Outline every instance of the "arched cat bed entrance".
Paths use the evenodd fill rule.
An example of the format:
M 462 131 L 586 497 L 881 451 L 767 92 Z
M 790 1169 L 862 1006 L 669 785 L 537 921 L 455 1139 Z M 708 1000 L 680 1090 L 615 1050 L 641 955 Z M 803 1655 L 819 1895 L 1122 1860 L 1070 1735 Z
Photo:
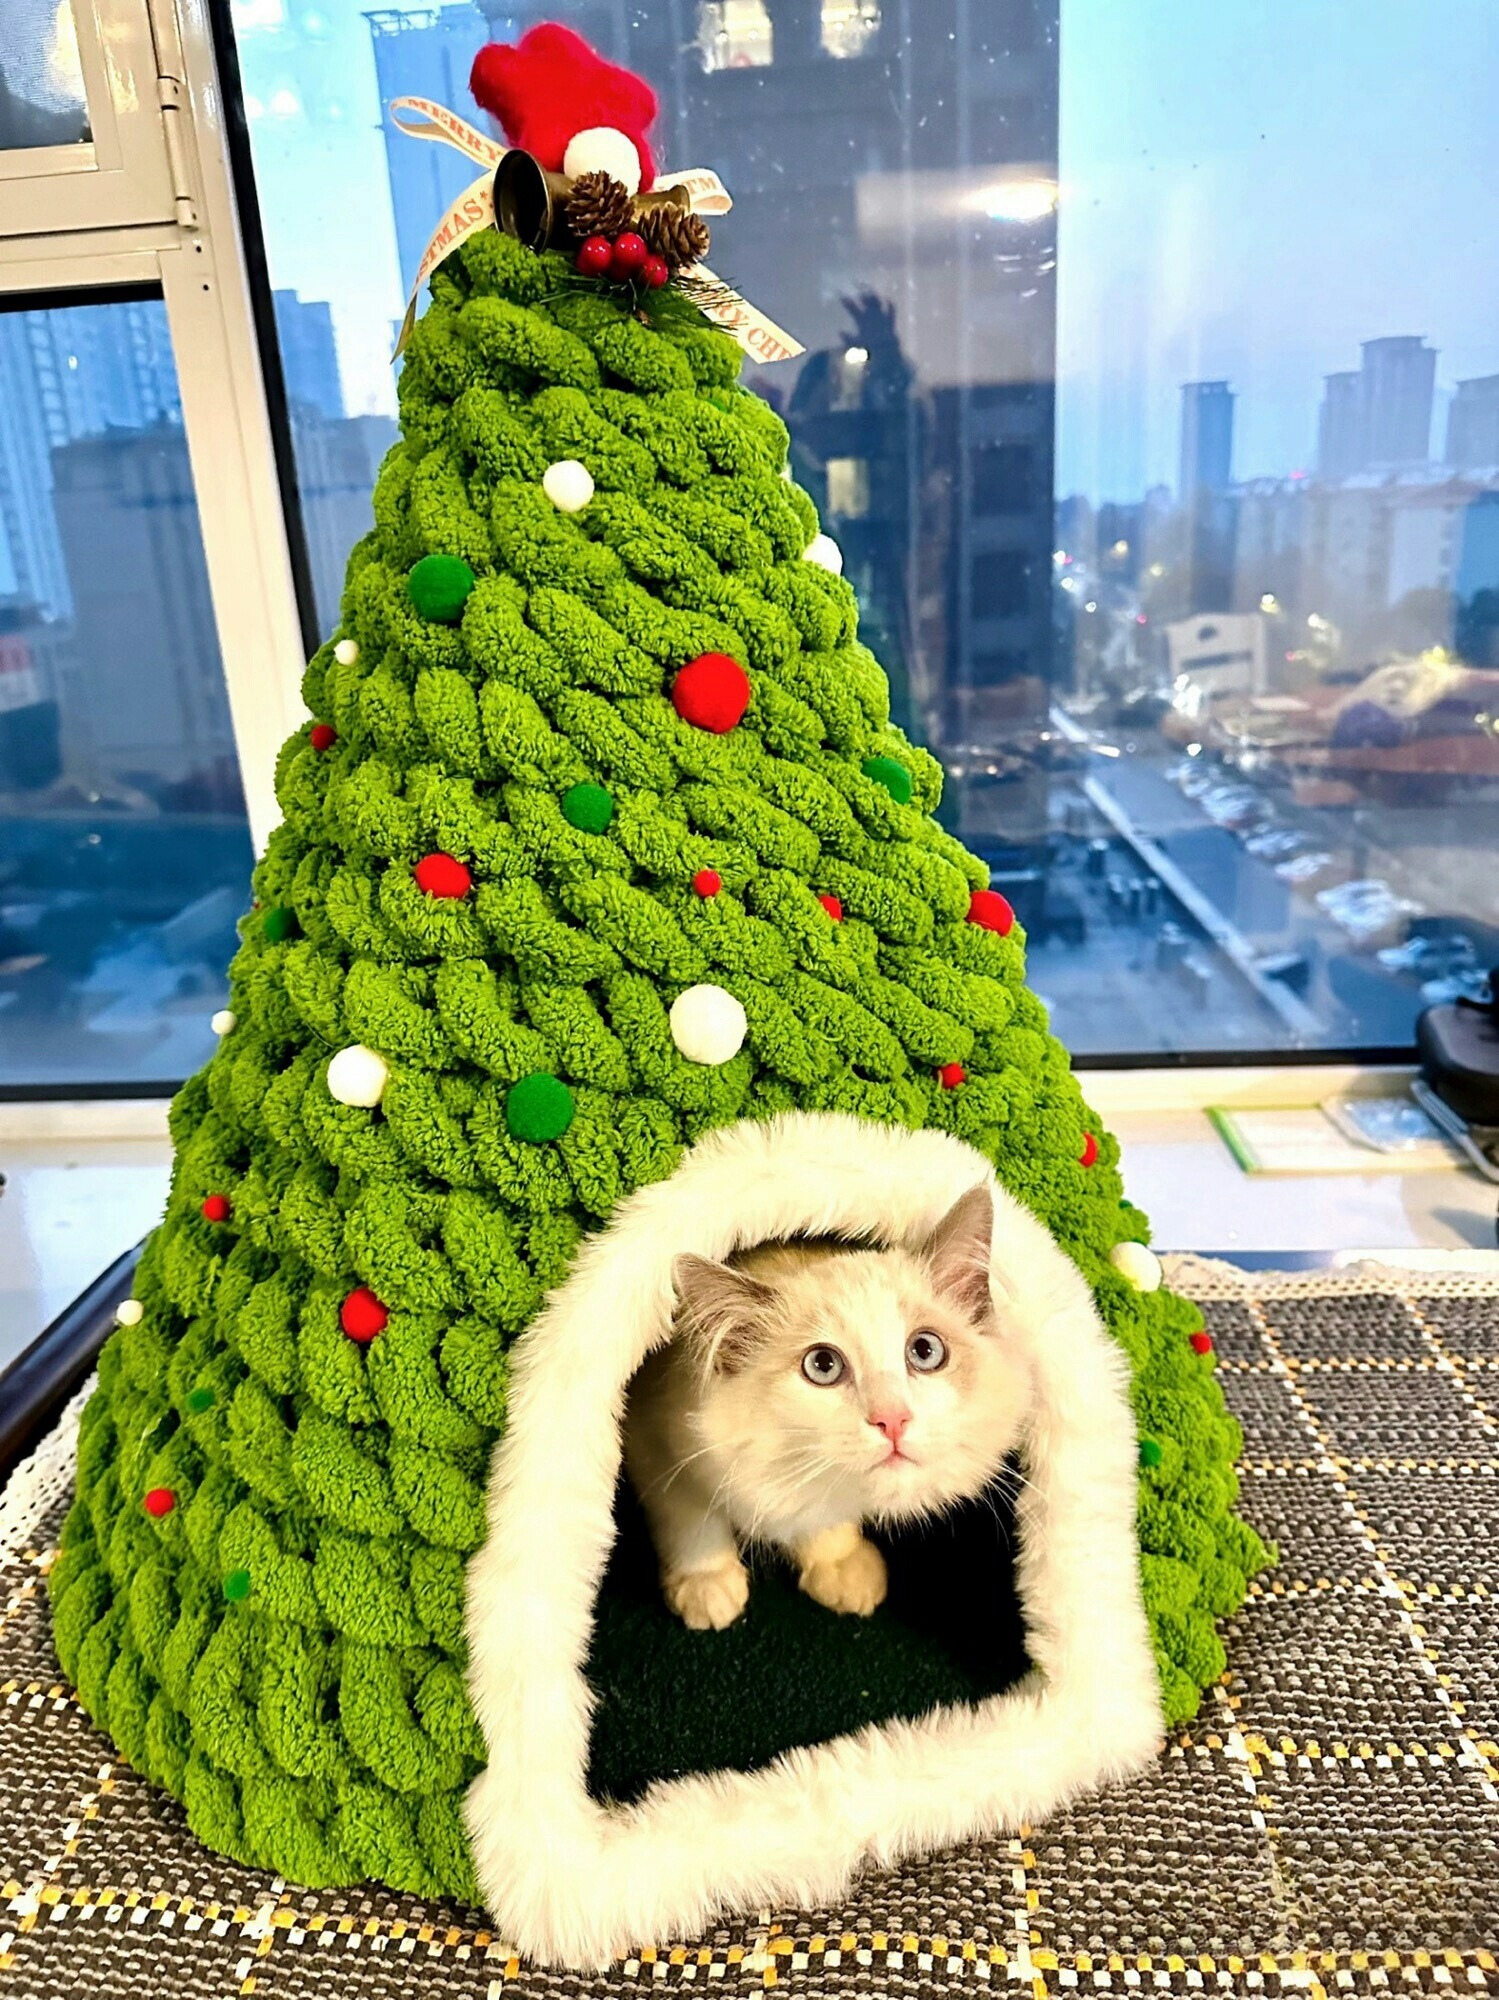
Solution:
M 488 1498 L 489 1535 L 468 1568 L 469 1687 L 489 1759 L 466 1804 L 478 1884 L 499 1925 L 527 1952 L 550 1962 L 603 1963 L 617 1950 L 696 1932 L 719 1910 L 771 1902 L 817 1904 L 839 1896 L 855 1869 L 1039 1818 L 1080 1789 L 1127 1773 L 1150 1757 L 1161 1731 L 1159 1687 L 1142 1598 L 1136 1537 L 1137 1449 L 1125 1358 L 1105 1331 L 1083 1278 L 1038 1222 L 997 1186 L 992 1280 L 1006 1338 L 1021 1344 L 1033 1374 L 1033 1413 L 1021 1448 L 1013 1578 L 1031 1670 L 1005 1691 L 915 1716 L 871 1713 L 860 1729 L 788 1750 L 756 1769 L 712 1769 L 658 1781 L 628 1804 L 594 1796 L 589 1781 L 598 1693 L 587 1675 L 598 1599 L 614 1543 L 623 1395 L 640 1361 L 670 1333 L 672 1260 L 685 1251 L 716 1258 L 773 1238 L 817 1233 L 915 1244 L 966 1189 L 994 1177 L 986 1159 L 956 1138 L 815 1112 L 732 1126 L 699 1141 L 669 1180 L 638 1190 L 589 1244 L 513 1353 L 508 1427 L 495 1453 Z M 821 1612 L 829 1660 L 857 1675 L 859 1623 Z M 690 1634 L 706 1682 L 728 1634 Z

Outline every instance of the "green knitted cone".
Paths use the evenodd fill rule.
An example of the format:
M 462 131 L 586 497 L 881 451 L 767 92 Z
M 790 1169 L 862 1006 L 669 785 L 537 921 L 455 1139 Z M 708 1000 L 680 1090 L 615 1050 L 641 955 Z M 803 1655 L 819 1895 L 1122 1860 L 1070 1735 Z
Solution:
M 852 589 L 803 556 L 818 526 L 810 501 L 785 478 L 787 433 L 766 404 L 737 387 L 738 349 L 689 315 L 645 325 L 612 297 L 573 285 L 561 261 L 484 233 L 440 269 L 400 380 L 403 428 L 374 493 L 375 528 L 350 557 L 340 646 L 320 649 L 304 680 L 319 736 L 294 735 L 277 767 L 284 823 L 269 841 L 232 971 L 234 1027 L 174 1103 L 175 1179 L 135 1282 L 142 1315 L 109 1341 L 81 1428 L 77 1495 L 52 1577 L 57 1649 L 87 1708 L 130 1763 L 177 1797 L 207 1845 L 307 1884 L 375 1877 L 421 1893 L 473 1894 L 460 1801 L 484 1754 L 463 1679 L 465 1558 L 483 1538 L 488 1454 L 506 1419 L 506 1355 L 589 1232 L 634 1188 L 669 1175 L 694 1136 L 731 1121 L 817 1108 L 953 1133 L 980 1149 L 1080 1266 L 1135 1374 L 1143 1575 L 1169 1721 L 1184 1721 L 1225 1662 L 1213 1621 L 1236 1607 L 1267 1552 L 1232 1510 L 1238 1443 L 1190 1304 L 1128 1284 L 1109 1252 L 1146 1231 L 1023 973 L 1023 940 L 978 862 L 936 823 L 940 768 L 889 726 L 884 673 L 858 641 Z M 560 459 L 581 460 L 597 490 L 576 514 L 552 506 L 541 476 Z M 694 1057 L 674 1039 L 673 1002 L 702 986 L 720 990 L 695 1017 Z M 870 1690 L 895 1654 L 878 1616 L 859 1630 Z

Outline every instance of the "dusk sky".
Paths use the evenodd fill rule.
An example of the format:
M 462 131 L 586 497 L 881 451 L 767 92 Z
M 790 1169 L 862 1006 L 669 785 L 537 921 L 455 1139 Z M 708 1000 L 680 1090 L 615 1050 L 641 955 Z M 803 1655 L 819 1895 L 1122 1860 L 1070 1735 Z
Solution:
M 1392 332 L 1423 334 L 1439 349 L 1439 448 L 1442 392 L 1463 376 L 1499 372 L 1499 327 L 1491 275 L 1499 265 L 1499 0 L 1089 0 L 1063 0 L 1057 491 L 1126 499 L 1175 476 L 1179 387 L 1185 379 L 1226 377 L 1237 392 L 1235 476 L 1288 472 L 1312 462 L 1322 375 L 1357 365 L 1359 341 Z M 333 302 L 349 409 L 394 410 L 388 330 L 401 305 L 369 33 L 360 0 L 234 0 L 274 284 Z

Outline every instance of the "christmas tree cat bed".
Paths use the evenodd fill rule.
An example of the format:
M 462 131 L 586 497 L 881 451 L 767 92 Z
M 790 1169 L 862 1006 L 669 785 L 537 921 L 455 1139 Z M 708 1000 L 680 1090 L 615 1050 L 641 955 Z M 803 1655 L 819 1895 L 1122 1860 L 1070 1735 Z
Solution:
M 1266 1551 L 1233 1512 L 1237 1439 L 1195 1311 L 1163 1288 L 1103 1134 L 1023 978 L 1023 938 L 980 864 L 936 823 L 940 769 L 889 725 L 884 673 L 856 638 L 856 604 L 787 469 L 784 426 L 738 379 L 740 350 L 628 249 L 616 267 L 484 230 L 438 269 L 400 381 L 402 424 L 348 572 L 341 632 L 306 671 L 310 723 L 286 745 L 276 774 L 284 818 L 258 867 L 216 1055 L 173 1104 L 174 1183 L 82 1421 L 77 1494 L 51 1581 L 58 1652 L 88 1711 L 211 1847 L 304 1884 L 363 1880 L 486 1904 L 508 1937 L 540 1958 L 581 1964 L 692 1932 L 724 1907 L 833 1899 L 858 1865 L 1040 1818 L 1075 1790 L 1136 1768 L 1224 1667 L 1214 1620 L 1234 1609 Z M 1035 1411 L 1009 1488 L 890 1549 L 891 1597 L 870 1620 L 835 1616 L 762 1564 L 744 1617 L 724 1632 L 689 1632 L 665 1610 L 619 1465 L 624 1388 L 672 1323 L 672 1261 L 807 1233 L 914 1243 L 967 1187 L 995 1180 L 994 1295 L 1033 1372 Z M 622 239 L 613 128 L 598 177 L 574 150 L 566 171 Z M 576 92 L 573 127 L 624 122 L 604 87 Z M 678 211 L 655 239 L 684 264 L 703 248 Z M 524 135 L 555 174 L 567 128 Z

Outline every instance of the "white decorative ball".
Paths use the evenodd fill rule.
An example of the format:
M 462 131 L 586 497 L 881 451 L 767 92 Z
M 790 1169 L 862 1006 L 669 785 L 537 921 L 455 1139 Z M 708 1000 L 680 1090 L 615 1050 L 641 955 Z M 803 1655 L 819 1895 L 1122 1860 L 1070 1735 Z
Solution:
M 562 513 L 573 514 L 587 506 L 595 492 L 594 480 L 586 467 L 577 460 L 567 459 L 550 464 L 543 475 L 542 486 L 547 497 Z
M 833 538 L 825 533 L 819 532 L 806 549 L 804 559 L 814 563 L 839 576 L 843 569 L 843 558 L 841 550 Z
M 328 1090 L 335 1100 L 347 1105 L 371 1108 L 380 1102 L 388 1080 L 389 1070 L 384 1058 L 364 1045 L 352 1045 L 339 1051 L 330 1062 L 327 1075 Z
M 236 1016 L 231 1009 L 222 1009 L 211 1015 L 210 1028 L 216 1036 L 221 1037 L 228 1034 L 236 1025 Z
M 602 171 L 624 186 L 631 197 L 640 191 L 642 171 L 638 150 L 626 134 L 615 128 L 596 126 L 583 129 L 569 142 L 563 157 L 563 173 L 573 180 L 587 173 Z
M 699 983 L 683 992 L 671 1006 L 669 1021 L 673 1041 L 680 1052 L 690 1061 L 715 1066 L 729 1061 L 742 1047 L 748 1030 L 745 1010 L 737 998 L 719 986 Z
M 127 1298 L 117 1305 L 115 1313 L 116 1323 L 123 1327 L 133 1326 L 140 1323 L 144 1315 L 144 1308 L 142 1302 L 134 1298 Z
M 1120 1275 L 1142 1292 L 1153 1292 L 1161 1287 L 1163 1279 L 1163 1268 L 1159 1259 L 1147 1246 L 1132 1240 L 1117 1243 L 1110 1252 L 1110 1262 Z
M 346 666 L 356 663 L 360 656 L 360 649 L 357 641 L 351 638 L 343 638 L 336 642 L 334 649 L 334 657 L 339 664 Z

